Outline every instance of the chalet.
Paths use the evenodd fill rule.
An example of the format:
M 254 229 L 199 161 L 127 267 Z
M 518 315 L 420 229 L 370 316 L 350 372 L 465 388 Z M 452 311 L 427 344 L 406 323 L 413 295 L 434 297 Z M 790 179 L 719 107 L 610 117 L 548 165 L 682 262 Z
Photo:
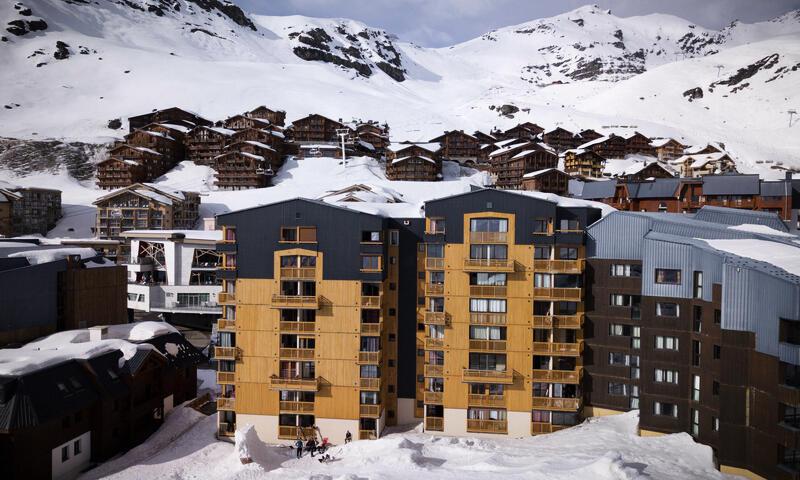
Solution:
M 525 122 L 502 132 L 502 138 L 507 139 L 516 138 L 532 140 L 544 132 L 545 129 L 536 124 L 531 122 Z
M 540 171 L 546 169 L 557 168 L 558 164 L 558 157 L 555 151 L 549 146 L 543 143 L 529 143 L 527 144 L 522 144 L 522 148 L 515 148 L 512 153 L 492 166 L 492 173 L 496 175 L 496 185 L 501 188 L 518 189 L 522 188 L 522 182 L 524 174 L 529 172 Z
M 310 144 L 295 145 L 297 149 L 296 157 L 301 158 L 325 157 L 336 158 L 342 158 L 342 147 L 340 144 L 332 143 L 322 143 L 318 144 L 308 143 Z M 348 157 L 356 155 L 356 151 L 350 141 L 345 144 L 344 154 Z M 295 144 L 290 143 L 286 146 L 288 147 Z
M 509 159 L 516 154 L 533 144 L 532 142 L 522 139 L 513 138 L 497 142 L 494 145 L 496 148 L 488 154 L 488 161 L 493 168 Z
M 227 142 L 231 143 L 235 143 L 243 141 L 256 141 L 268 145 L 274 149 L 282 156 L 285 143 L 285 135 L 280 130 L 251 128 L 237 131 L 231 135 Z
M 668 162 L 682 156 L 686 146 L 674 139 L 670 138 L 658 138 L 651 141 L 650 146 L 655 150 L 655 154 L 660 162 Z
M 445 131 L 444 134 L 429 141 L 432 143 L 439 143 L 441 146 L 441 158 L 458 162 L 462 164 L 470 163 L 474 164 L 478 162 L 479 158 L 480 141 L 475 137 L 466 133 L 462 130 Z
M 726 152 L 724 143 L 718 142 L 709 143 L 691 146 L 686 148 L 683 153 L 685 155 L 696 155 L 705 154 L 722 153 Z
M 330 191 L 317 199 L 328 203 L 353 202 L 386 203 L 403 203 L 402 194 L 388 188 L 373 185 L 363 184 L 355 184 L 338 190 Z
M 605 165 L 606 159 L 598 154 L 590 150 L 580 149 L 569 149 L 564 152 L 564 168 L 565 172 L 572 176 L 586 177 L 591 178 L 601 178 Z
M 583 143 L 587 142 L 603 137 L 604 135 L 592 129 L 585 129 L 577 133 L 577 135 Z
M 261 142 L 250 140 L 246 140 L 229 144 L 225 147 L 226 153 L 237 151 L 251 154 L 263 157 L 266 162 L 276 169 L 281 166 L 281 158 L 276 150 L 271 146 Z
M 497 141 L 498 139 L 489 134 L 483 132 L 478 130 L 477 130 L 471 135 L 474 137 L 482 144 L 493 143 Z
M 625 138 L 618 136 L 614 134 L 610 134 L 587 142 L 576 147 L 581 150 L 589 150 L 599 155 L 604 158 L 622 158 L 625 156 L 627 149 L 627 143 Z
M 140 129 L 144 130 L 163 133 L 173 138 L 182 145 L 185 141 L 186 134 L 192 129 L 185 126 L 166 123 L 149 123 Z
M 97 164 L 97 186 L 102 189 L 111 189 L 124 187 L 138 182 L 151 181 L 167 171 L 168 165 L 162 154 L 150 148 L 121 144 L 109 150 L 108 153 L 110 158 Z
M 267 158 L 261 155 L 240 151 L 232 151 L 215 157 L 215 186 L 221 190 L 241 190 L 255 188 L 261 188 L 267 186 L 275 171 Z M 271 158 L 275 158 L 273 149 Z
M 381 126 L 376 122 L 371 121 L 367 122 L 359 123 L 355 126 L 355 136 L 357 140 L 355 143 L 356 148 L 371 156 L 379 157 L 383 155 L 387 146 L 389 145 L 389 140 L 388 125 Z
M 675 177 L 674 173 L 657 161 L 654 157 L 642 156 L 630 156 L 623 159 L 609 159 L 606 163 L 603 172 L 603 177 L 620 178 L 632 181 L 642 181 L 657 178 L 671 178 Z
M 191 130 L 186 137 L 186 147 L 188 159 L 193 161 L 197 164 L 211 166 L 214 164 L 214 158 L 224 153 L 225 146 L 236 132 L 234 130 L 218 127 L 201 126 Z
M 294 121 L 289 128 L 292 140 L 298 144 L 319 144 L 330 143 L 334 144 L 340 141 L 340 137 L 337 134 L 337 130 L 341 130 L 347 128 L 342 122 L 333 120 L 318 114 L 313 114 Z
M 495 143 L 487 143 L 479 145 L 478 154 L 478 163 L 483 164 L 489 162 L 490 154 L 498 149 Z
M 567 196 L 570 176 L 566 173 L 556 168 L 549 168 L 527 173 L 523 175 L 521 185 L 522 189 L 526 190 L 539 191 L 563 196 Z
M 397 143 L 388 145 L 387 152 L 386 174 L 388 179 L 393 180 L 424 181 L 436 181 L 442 179 L 442 164 L 439 155 L 442 147 L 437 143 Z
M 7 237 L 14 236 L 13 223 L 13 218 L 14 204 L 21 200 L 21 196 L 8 189 L 0 188 L 0 236 Z
M 441 150 L 441 146 L 437 143 L 391 143 L 387 149 L 387 159 L 392 160 L 402 157 L 415 155 L 418 156 L 428 157 L 439 161 Z
M 268 128 L 272 125 L 270 121 L 265 119 L 247 116 L 246 114 L 240 114 L 227 118 L 223 123 L 223 127 L 230 130 L 234 130 Z
M 269 121 L 271 124 L 283 127 L 285 123 L 286 112 L 282 110 L 273 110 L 265 106 L 260 106 L 244 114 L 248 117 L 262 119 Z
M 697 177 L 705 175 L 709 175 L 727 173 L 735 173 L 737 172 L 735 163 L 726 152 L 716 152 L 714 153 L 705 153 L 688 155 L 684 155 L 670 162 L 670 164 L 681 170 L 681 175 L 685 177 Z
M 46 235 L 49 231 L 55 227 L 57 222 L 62 217 L 61 200 L 61 190 L 35 187 L 24 187 L 0 181 L 0 236 L 16 236 L 32 234 Z
M 556 127 L 556 128 L 546 132 L 542 135 L 543 142 L 551 146 L 559 153 L 576 147 L 580 143 L 584 143 L 580 137 L 573 133 L 561 127 Z
M 175 229 L 192 229 L 197 221 L 200 201 L 199 194 L 195 192 L 181 191 L 145 183 L 136 183 L 127 187 L 110 193 L 98 199 L 93 203 L 97 208 L 95 235 L 102 238 L 120 238 L 120 232 L 135 229 L 166 230 Z
M 183 143 L 179 141 L 165 128 L 152 129 L 138 129 L 124 136 L 125 144 L 136 147 L 144 147 L 158 152 L 164 160 L 168 169 L 184 159 L 184 152 Z
M 145 114 L 134 116 L 128 118 L 130 133 L 151 123 L 167 123 L 192 128 L 198 126 L 211 126 L 212 122 L 194 113 L 175 107 L 165 109 L 157 110 Z
M 623 135 L 625 142 L 625 149 L 624 151 L 625 155 L 641 154 L 646 155 L 655 155 L 655 149 L 651 145 L 651 139 L 648 137 L 638 132 L 632 132 L 634 133 Z

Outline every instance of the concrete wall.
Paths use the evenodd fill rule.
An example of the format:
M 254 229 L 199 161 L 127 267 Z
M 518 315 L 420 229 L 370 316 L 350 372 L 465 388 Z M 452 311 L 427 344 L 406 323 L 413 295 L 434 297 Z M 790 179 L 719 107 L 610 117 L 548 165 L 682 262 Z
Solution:
M 51 453 L 52 478 L 56 480 L 75 478 L 80 471 L 89 465 L 91 454 L 91 432 L 86 432 L 81 435 L 53 449 Z M 62 447 L 67 447 L 69 451 L 69 457 L 66 461 L 62 461 Z M 80 454 L 74 455 L 74 442 L 80 441 Z

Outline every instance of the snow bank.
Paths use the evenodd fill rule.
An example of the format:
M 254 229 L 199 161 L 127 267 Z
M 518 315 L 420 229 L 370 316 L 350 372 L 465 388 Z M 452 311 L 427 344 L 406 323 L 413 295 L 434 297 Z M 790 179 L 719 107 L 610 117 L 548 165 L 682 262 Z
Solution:
M 750 232 L 781 237 L 794 237 L 796 236 L 786 232 L 777 230 L 765 225 L 753 224 L 743 224 L 727 227 L 730 229 Z
M 97 252 L 93 249 L 89 248 L 60 248 L 56 249 L 41 249 L 11 253 L 8 257 L 25 257 L 31 265 L 36 265 L 61 260 L 73 255 L 77 255 L 84 259 L 97 256 Z
M 800 276 L 800 246 L 794 246 L 787 244 L 765 240 L 751 239 L 701 239 L 713 248 L 721 251 L 748 258 L 768 263 L 786 271 L 794 275 Z

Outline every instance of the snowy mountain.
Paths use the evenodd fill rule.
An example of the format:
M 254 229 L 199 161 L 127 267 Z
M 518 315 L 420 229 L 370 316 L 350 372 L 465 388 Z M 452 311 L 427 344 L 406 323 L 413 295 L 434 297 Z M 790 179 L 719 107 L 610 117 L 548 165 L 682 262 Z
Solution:
M 621 133 L 636 129 L 650 136 L 673 136 L 687 143 L 723 141 L 744 171 L 761 171 L 778 176 L 763 160 L 800 168 L 800 135 L 788 123 L 788 110 L 797 107 L 800 91 L 800 11 L 794 11 L 770 21 L 753 24 L 735 22 L 720 31 L 708 30 L 677 17 L 658 14 L 623 19 L 592 5 L 560 15 L 499 29 L 452 47 L 431 49 L 400 41 L 389 33 L 352 20 L 248 15 L 230 2 L 215 0 L 29 0 L 0 3 L 0 62 L 6 67 L 0 70 L 0 137 L 54 138 L 101 142 L 121 134 L 107 128 L 108 121 L 168 106 L 182 106 L 215 120 L 264 104 L 287 111 L 289 122 L 314 111 L 334 118 L 363 118 L 390 122 L 394 140 L 427 140 L 447 129 L 507 128 L 523 121 L 572 129 L 592 128 Z M 498 113 L 500 105 L 514 105 L 518 112 L 507 116 Z M 701 88 L 704 97 L 686 98 L 684 92 Z

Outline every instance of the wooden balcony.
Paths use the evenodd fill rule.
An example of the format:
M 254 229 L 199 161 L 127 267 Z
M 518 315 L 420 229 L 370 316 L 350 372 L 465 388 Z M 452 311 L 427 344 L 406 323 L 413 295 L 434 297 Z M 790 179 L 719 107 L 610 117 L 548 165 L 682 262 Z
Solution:
M 428 325 L 449 325 L 449 320 L 448 315 L 444 312 L 436 312 L 426 311 L 424 317 L 424 323 Z
M 429 296 L 434 295 L 434 296 L 439 295 L 443 295 L 444 291 L 444 284 L 435 284 L 425 283 L 425 294 Z
M 425 417 L 425 430 L 436 431 L 443 431 L 444 417 Z
M 361 417 L 374 418 L 379 418 L 381 414 L 381 405 L 379 404 L 375 405 L 371 404 L 361 404 L 359 409 Z
M 470 324 L 477 325 L 505 325 L 507 318 L 505 313 L 474 312 L 470 314 Z
M 272 308 L 286 308 L 309 309 L 319 309 L 319 296 L 313 296 L 282 295 L 281 295 L 276 294 L 272 296 Z
M 553 383 L 579 384 L 583 373 L 583 367 L 578 367 L 574 370 L 540 370 L 534 369 L 532 376 L 533 381 Z
M 583 288 L 546 288 L 534 287 L 534 297 L 556 300 L 575 301 L 581 301 L 583 296 Z
M 281 359 L 296 360 L 310 360 L 314 358 L 315 349 L 309 348 L 279 348 L 279 355 Z
M 584 316 L 582 313 L 577 315 L 558 315 L 554 316 L 550 315 L 546 315 L 542 316 L 534 315 L 532 324 L 533 328 L 546 329 L 552 328 L 571 329 L 578 329 L 582 328 Z
M 580 356 L 583 349 L 583 341 L 575 343 L 536 342 L 533 342 L 532 349 L 532 353 L 539 355 L 570 356 Z
M 235 384 L 235 372 L 226 372 L 218 371 L 216 377 L 217 375 L 217 384 Z
M 487 420 L 467 419 L 467 431 L 475 433 L 492 433 L 503 434 L 507 433 L 507 420 Z
M 444 377 L 444 365 L 440 365 L 424 364 L 424 377 Z
M 360 351 L 357 363 L 362 364 L 379 364 L 381 361 L 381 351 L 371 352 L 364 351 Z
M 543 397 L 532 397 L 532 408 L 539 410 L 549 410 L 575 412 L 581 407 L 581 402 L 579 398 L 565 398 Z
M 534 270 L 537 272 L 562 273 L 573 273 L 578 274 L 584 271 L 584 259 L 568 260 L 538 260 L 534 260 Z
M 374 440 L 378 438 L 377 435 L 377 431 L 375 430 L 359 430 L 359 439 L 362 440 Z
M 473 369 L 463 369 L 462 381 L 466 383 L 490 383 L 513 384 L 514 380 L 513 372 L 511 371 L 483 370 Z
M 317 392 L 320 384 L 319 378 L 306 379 L 304 378 L 281 378 L 274 375 L 270 377 L 270 390 L 284 390 L 307 391 Z
M 218 423 L 218 429 L 217 433 L 218 437 L 234 437 L 236 428 L 234 424 L 224 422 Z
M 235 332 L 235 322 L 231 320 L 220 318 L 217 322 L 217 331 Z
M 508 232 L 477 232 L 469 231 L 469 237 L 470 243 L 486 244 L 487 243 L 508 243 Z
M 442 338 L 436 338 L 426 337 L 424 342 L 426 348 L 443 348 L 444 346 L 444 339 Z
M 220 270 L 231 271 L 236 270 L 236 265 L 234 264 L 222 264 L 217 267 Z
M 476 394 L 468 394 L 468 406 L 489 407 L 505 407 L 506 403 L 505 395 Z
M 316 278 L 316 267 L 280 267 L 280 275 L 282 280 L 300 279 L 305 280 L 312 280 Z
M 470 272 L 514 272 L 514 261 L 507 259 L 476 259 L 466 258 L 464 261 L 464 270 Z
M 381 333 L 383 326 L 383 322 L 373 323 L 366 323 L 362 322 L 360 325 L 360 333 L 370 335 L 377 335 Z
M 236 347 L 215 347 L 214 351 L 214 355 L 216 359 L 221 360 L 237 360 L 240 356 L 240 350 Z
M 228 304 L 230 305 L 235 304 L 236 298 L 235 293 L 229 292 L 220 292 L 218 295 L 218 303 L 223 304 Z
M 439 392 L 425 391 L 424 394 L 424 404 L 443 404 L 443 392 Z
M 278 437 L 282 439 L 296 439 L 299 437 L 302 439 L 312 437 L 314 437 L 316 434 L 315 430 L 311 427 L 283 426 L 279 426 Z
M 381 378 L 369 378 L 361 377 L 359 380 L 359 385 L 361 389 L 370 390 L 380 390 L 381 386 Z
M 315 328 L 315 322 L 286 321 L 285 321 L 281 321 L 279 324 L 279 328 L 281 332 L 296 332 L 300 333 L 307 332 L 314 332 Z
M 228 398 L 218 397 L 216 402 L 217 406 L 217 410 L 226 410 L 235 411 L 235 398 Z
M 469 339 L 469 350 L 478 350 L 496 352 L 504 352 L 506 349 L 507 340 L 483 340 Z
M 361 308 L 380 308 L 381 304 L 382 296 L 360 296 L 360 304 Z
M 444 270 L 444 258 L 425 258 L 425 270 Z
M 556 431 L 562 430 L 569 427 L 565 425 L 555 425 L 548 423 L 532 422 L 532 426 L 531 431 L 532 435 L 552 433 Z
M 470 296 L 475 297 L 503 297 L 507 296 L 507 286 L 474 285 L 470 285 Z
M 306 414 L 313 413 L 314 409 L 314 402 L 288 401 L 279 401 L 279 408 L 281 413 L 289 413 Z

